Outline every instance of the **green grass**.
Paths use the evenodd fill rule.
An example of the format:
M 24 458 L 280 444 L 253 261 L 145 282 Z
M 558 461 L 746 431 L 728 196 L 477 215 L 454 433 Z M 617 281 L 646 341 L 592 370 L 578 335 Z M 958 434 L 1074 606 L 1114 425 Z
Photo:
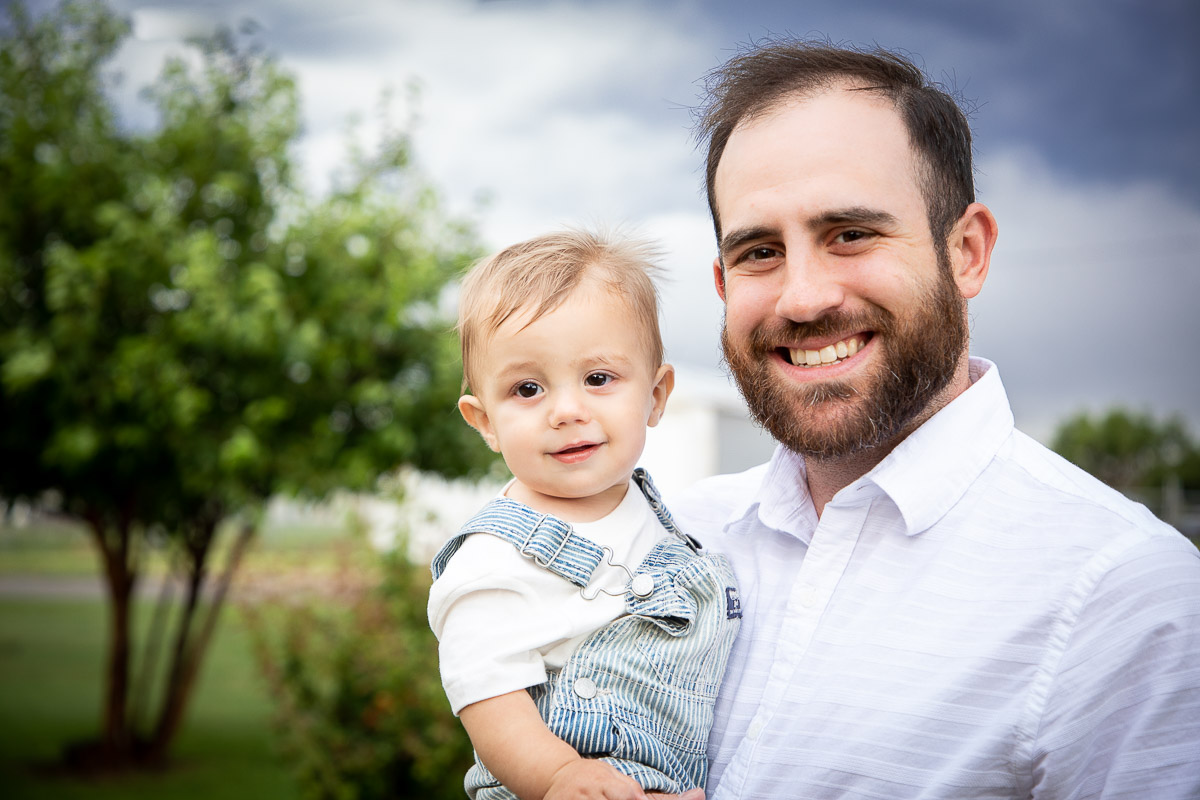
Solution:
M 9 800 L 29 798 L 129 799 L 198 798 L 290 800 L 299 796 L 299 789 L 275 749 L 276 736 L 271 726 L 272 705 L 252 655 L 248 632 L 235 605 L 226 606 L 207 655 L 182 729 L 171 750 L 171 765 L 163 772 L 86 779 L 67 777 L 58 765 L 65 744 L 93 737 L 99 731 L 107 614 L 104 598 L 28 597 L 0 594 L 0 797 Z M 17 578 L 78 590 L 80 579 L 96 579 L 100 565 L 93 541 L 84 527 L 60 519 L 37 517 L 20 526 L 0 523 L 0 585 Z M 261 530 L 242 564 L 241 575 L 303 574 L 315 580 L 337 568 L 352 537 L 345 526 L 268 526 Z M 167 560 L 161 551 L 149 552 L 142 571 L 144 578 L 164 573 Z M 155 604 L 147 598 L 135 607 L 135 624 L 144 630 Z M 224 565 L 223 549 L 233 537 L 226 532 L 209 566 L 216 571 Z M 135 665 L 142 654 L 134 650 Z
M 106 612 L 101 600 L 0 599 L 0 784 L 5 798 L 73 798 L 139 800 L 153 798 L 269 798 L 283 800 L 299 796 L 297 788 L 273 747 L 270 703 L 254 664 L 246 631 L 235 608 L 226 609 L 202 670 L 185 725 L 175 744 L 171 768 L 159 773 L 86 780 L 68 778 L 53 771 L 65 743 L 87 737 L 98 731 Z M 145 603 L 138 610 L 143 622 L 150 614 Z
M 0 574 L 75 576 L 93 576 L 100 566 L 95 548 L 82 526 L 56 521 L 39 521 L 27 526 L 0 525 Z
M 96 575 L 101 565 L 94 542 L 84 526 L 65 520 L 39 518 L 23 527 L 0 522 L 0 578 L 9 575 L 53 577 L 88 577 Z M 312 567 L 320 568 L 331 563 L 338 545 L 351 537 L 346 526 L 265 526 L 258 532 L 246 558 L 246 566 L 252 569 L 256 566 L 271 568 Z M 163 574 L 167 559 L 162 550 L 150 550 L 144 573 L 148 575 Z M 233 538 L 231 531 L 222 530 L 210 565 L 219 566 L 224 564 L 224 549 Z

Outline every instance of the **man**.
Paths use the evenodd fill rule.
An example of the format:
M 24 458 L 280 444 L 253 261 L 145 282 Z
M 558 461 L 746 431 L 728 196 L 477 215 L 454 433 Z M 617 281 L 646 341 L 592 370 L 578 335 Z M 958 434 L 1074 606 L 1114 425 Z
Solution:
M 715 72 L 699 129 L 708 146 L 707 188 L 720 250 L 712 271 L 725 308 L 723 353 L 754 415 L 781 443 L 770 463 L 738 475 L 713 478 L 670 502 L 685 530 L 731 557 L 741 587 L 744 619 L 719 698 L 710 750 L 709 798 L 1200 798 L 1200 559 L 1193 545 L 1172 529 L 1017 431 L 996 366 L 968 356 L 966 302 L 983 288 L 998 230 L 991 211 L 974 201 L 970 131 L 956 104 L 900 57 L 784 42 L 743 53 Z

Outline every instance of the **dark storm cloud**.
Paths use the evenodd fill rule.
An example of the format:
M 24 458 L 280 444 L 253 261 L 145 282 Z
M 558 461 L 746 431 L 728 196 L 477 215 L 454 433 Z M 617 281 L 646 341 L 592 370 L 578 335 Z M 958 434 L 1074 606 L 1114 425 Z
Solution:
M 749 13 L 743 7 L 711 2 L 704 4 L 719 17 L 735 42 L 784 31 L 801 36 L 825 35 L 837 43 L 899 47 L 911 52 L 935 79 L 954 85 L 969 103 L 977 104 L 974 122 L 980 150 L 999 142 L 1028 145 L 1044 154 L 1060 171 L 1080 176 L 1106 175 L 1124 181 L 1148 178 L 1164 183 L 1200 204 L 1200 103 L 1200 5 L 1192 0 L 1151 0 L 1137 3 L 1019 0 L 1002 3 L 969 3 L 933 0 L 900 4 L 879 0 L 853 4 L 769 2 L 755 5 Z

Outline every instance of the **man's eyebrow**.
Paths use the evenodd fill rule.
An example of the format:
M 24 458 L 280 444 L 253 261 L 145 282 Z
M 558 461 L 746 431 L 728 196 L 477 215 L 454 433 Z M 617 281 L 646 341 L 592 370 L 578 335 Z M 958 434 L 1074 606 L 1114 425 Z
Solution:
M 722 238 L 719 249 L 722 256 L 749 241 L 773 237 L 779 234 L 777 229 L 764 226 L 759 226 L 739 229 L 727 232 Z
M 807 221 L 807 227 L 814 230 L 833 225 L 856 224 L 874 225 L 891 227 L 897 225 L 899 221 L 895 215 L 885 211 L 863 206 L 855 206 L 841 209 L 835 209 L 821 214 Z

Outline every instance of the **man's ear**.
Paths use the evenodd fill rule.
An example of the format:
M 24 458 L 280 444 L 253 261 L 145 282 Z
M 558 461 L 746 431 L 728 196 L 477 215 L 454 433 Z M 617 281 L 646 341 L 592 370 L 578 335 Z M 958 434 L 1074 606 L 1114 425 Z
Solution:
M 656 426 L 661 419 L 668 399 L 673 389 L 674 383 L 674 368 L 669 364 L 662 364 L 655 377 L 655 381 L 652 391 L 653 403 L 647 424 L 650 428 Z
M 499 446 L 497 438 L 489 417 L 482 403 L 473 395 L 463 395 L 458 402 L 458 408 L 465 421 L 473 428 L 478 431 L 492 451 L 499 452 Z
M 954 226 L 947 246 L 954 279 L 962 296 L 967 299 L 975 297 L 982 288 L 990 266 L 990 258 L 998 237 L 998 225 L 993 215 L 987 207 L 980 203 L 971 203 Z
M 725 273 L 719 256 L 713 260 L 713 273 L 715 288 L 722 302 L 726 302 L 725 285 Z

